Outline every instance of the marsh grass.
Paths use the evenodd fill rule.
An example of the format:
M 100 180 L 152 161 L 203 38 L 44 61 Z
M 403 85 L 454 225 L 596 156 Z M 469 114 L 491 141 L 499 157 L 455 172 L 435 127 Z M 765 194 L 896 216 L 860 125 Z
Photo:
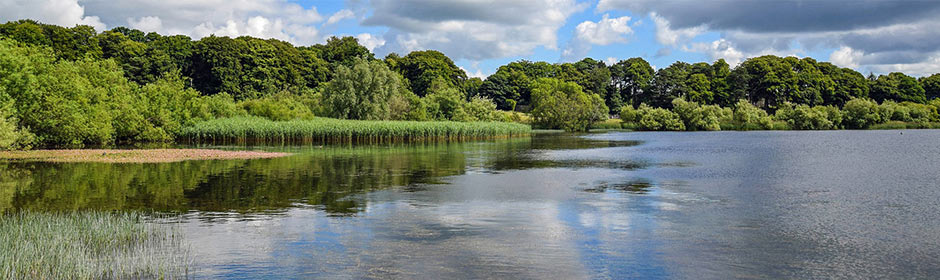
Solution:
M 319 118 L 308 120 L 272 121 L 257 117 L 237 117 L 205 121 L 184 129 L 180 141 L 191 143 L 289 142 L 304 142 L 327 143 L 342 142 L 381 143 L 415 141 L 443 141 L 517 137 L 531 134 L 531 128 L 527 125 L 515 123 L 495 122 L 463 122 L 441 121 L 428 122 L 406 121 L 374 121 Z
M 0 279 L 174 279 L 187 277 L 193 260 L 178 228 L 171 225 L 147 223 L 142 215 L 135 213 L 85 212 L 67 212 L 57 213 L 25 211 L 11 214 L 0 215 Z

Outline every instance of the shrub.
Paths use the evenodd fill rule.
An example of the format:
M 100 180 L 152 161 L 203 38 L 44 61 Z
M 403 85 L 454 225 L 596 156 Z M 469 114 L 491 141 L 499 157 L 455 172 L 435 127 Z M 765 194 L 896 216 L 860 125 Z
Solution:
M 799 105 L 794 107 L 793 104 L 785 103 L 777 111 L 775 117 L 777 120 L 786 121 L 791 129 L 806 130 L 818 130 L 839 129 L 842 121 L 842 113 L 838 108 L 830 106 L 820 106 L 810 107 L 806 105 Z
M 12 115 L 9 108 L 12 106 L 0 104 L 0 151 L 5 150 L 29 149 L 34 141 L 34 137 L 30 132 L 17 127 L 18 120 Z
M 736 129 L 743 130 L 754 130 L 773 129 L 773 119 L 767 113 L 767 112 L 753 105 L 746 100 L 742 99 L 736 103 L 733 113 L 733 123 Z
M 381 61 L 371 61 L 356 57 L 351 68 L 340 64 L 335 71 L 333 80 L 329 82 L 323 93 L 323 99 L 329 116 L 342 119 L 385 120 L 390 118 L 389 98 L 400 90 L 401 84 L 398 74 L 392 71 Z
M 878 112 L 878 104 L 872 100 L 866 99 L 852 99 L 846 103 L 843 109 L 844 115 L 844 124 L 846 128 L 861 129 L 865 129 L 870 127 L 875 124 L 882 123 L 882 119 Z
M 561 128 L 567 131 L 587 131 L 594 122 L 606 119 L 608 110 L 602 98 L 595 94 L 588 94 L 583 92 L 580 86 L 572 82 L 566 82 L 551 78 L 540 78 L 533 83 L 532 96 L 532 116 L 537 124 L 549 128 Z
M 720 124 L 730 122 L 733 114 L 732 110 L 728 108 L 722 108 L 716 105 L 708 105 L 702 106 L 695 102 L 689 102 L 679 98 L 672 100 L 673 108 L 673 112 L 677 113 L 683 122 L 686 129 L 691 130 L 721 130 Z
M 475 121 L 503 121 L 503 119 L 496 109 L 496 104 L 490 99 L 482 97 L 473 97 L 469 101 L 462 104 L 461 108 L 455 115 L 453 120 L 458 121 L 470 122 Z
M 241 107 L 250 115 L 262 117 L 276 121 L 281 121 L 297 119 L 312 119 L 314 116 L 309 107 L 296 99 L 299 99 L 287 93 L 281 93 L 259 99 L 247 100 L 240 103 Z
M 639 118 L 637 125 L 637 129 L 656 131 L 664 130 L 677 131 L 685 130 L 685 126 L 678 114 L 662 108 L 652 108 L 645 104 L 641 104 L 637 111 Z

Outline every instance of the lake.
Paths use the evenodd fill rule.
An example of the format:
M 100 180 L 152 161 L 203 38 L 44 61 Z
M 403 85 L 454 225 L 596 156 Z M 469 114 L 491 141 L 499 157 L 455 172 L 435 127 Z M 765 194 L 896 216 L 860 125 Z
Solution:
M 716 279 L 739 278 L 937 278 L 940 274 L 940 130 L 887 131 L 643 132 L 617 132 L 575 135 L 545 132 L 528 138 L 458 143 L 335 146 L 252 147 L 248 148 L 296 153 L 290 157 L 257 160 L 197 161 L 158 164 L 50 163 L 0 163 L 0 212 L 23 210 L 155 210 L 163 214 L 149 222 L 178 224 L 195 252 L 195 278 L 515 278 L 532 279 L 675 278 Z M 246 147 L 210 147 L 241 150 Z

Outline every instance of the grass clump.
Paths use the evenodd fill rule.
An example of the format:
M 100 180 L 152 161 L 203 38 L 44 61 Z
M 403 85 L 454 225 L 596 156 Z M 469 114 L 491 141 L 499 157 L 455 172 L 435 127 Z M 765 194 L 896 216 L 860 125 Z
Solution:
M 310 120 L 273 121 L 257 117 L 234 117 L 201 122 L 183 130 L 181 140 L 195 143 L 256 142 L 383 142 L 445 140 L 461 140 L 525 136 L 532 131 L 528 125 L 513 123 L 491 122 L 469 122 L 435 121 L 426 122 L 412 121 L 376 121 L 317 118 Z
M 186 277 L 192 261 L 188 248 L 184 248 L 181 234 L 176 228 L 164 225 L 144 223 L 142 215 L 135 213 L 82 212 L 47 213 L 29 211 L 0 215 L 0 279 L 106 279 L 151 278 L 173 279 Z

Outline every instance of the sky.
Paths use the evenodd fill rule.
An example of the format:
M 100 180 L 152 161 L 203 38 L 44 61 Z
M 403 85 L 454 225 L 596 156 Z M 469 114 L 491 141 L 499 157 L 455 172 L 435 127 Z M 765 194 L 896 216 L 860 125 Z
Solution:
M 899 71 L 918 77 L 940 72 L 940 15 L 940 1 L 924 0 L 528 0 L 133 0 L 0 0 L 0 22 L 28 18 L 61 26 L 90 25 L 99 31 L 124 26 L 166 35 L 183 33 L 196 39 L 214 34 L 218 36 L 249 36 L 281 39 L 300 46 L 322 43 L 331 36 L 354 36 L 380 58 L 392 52 L 404 55 L 411 51 L 433 49 L 445 53 L 471 76 L 484 77 L 495 72 L 499 66 L 517 60 L 572 62 L 587 57 L 611 63 L 633 57 L 642 57 L 658 69 L 676 62 L 710 62 L 722 58 L 733 66 L 748 58 L 768 54 L 784 56 L 810 57 L 863 72 L 880 74 Z

